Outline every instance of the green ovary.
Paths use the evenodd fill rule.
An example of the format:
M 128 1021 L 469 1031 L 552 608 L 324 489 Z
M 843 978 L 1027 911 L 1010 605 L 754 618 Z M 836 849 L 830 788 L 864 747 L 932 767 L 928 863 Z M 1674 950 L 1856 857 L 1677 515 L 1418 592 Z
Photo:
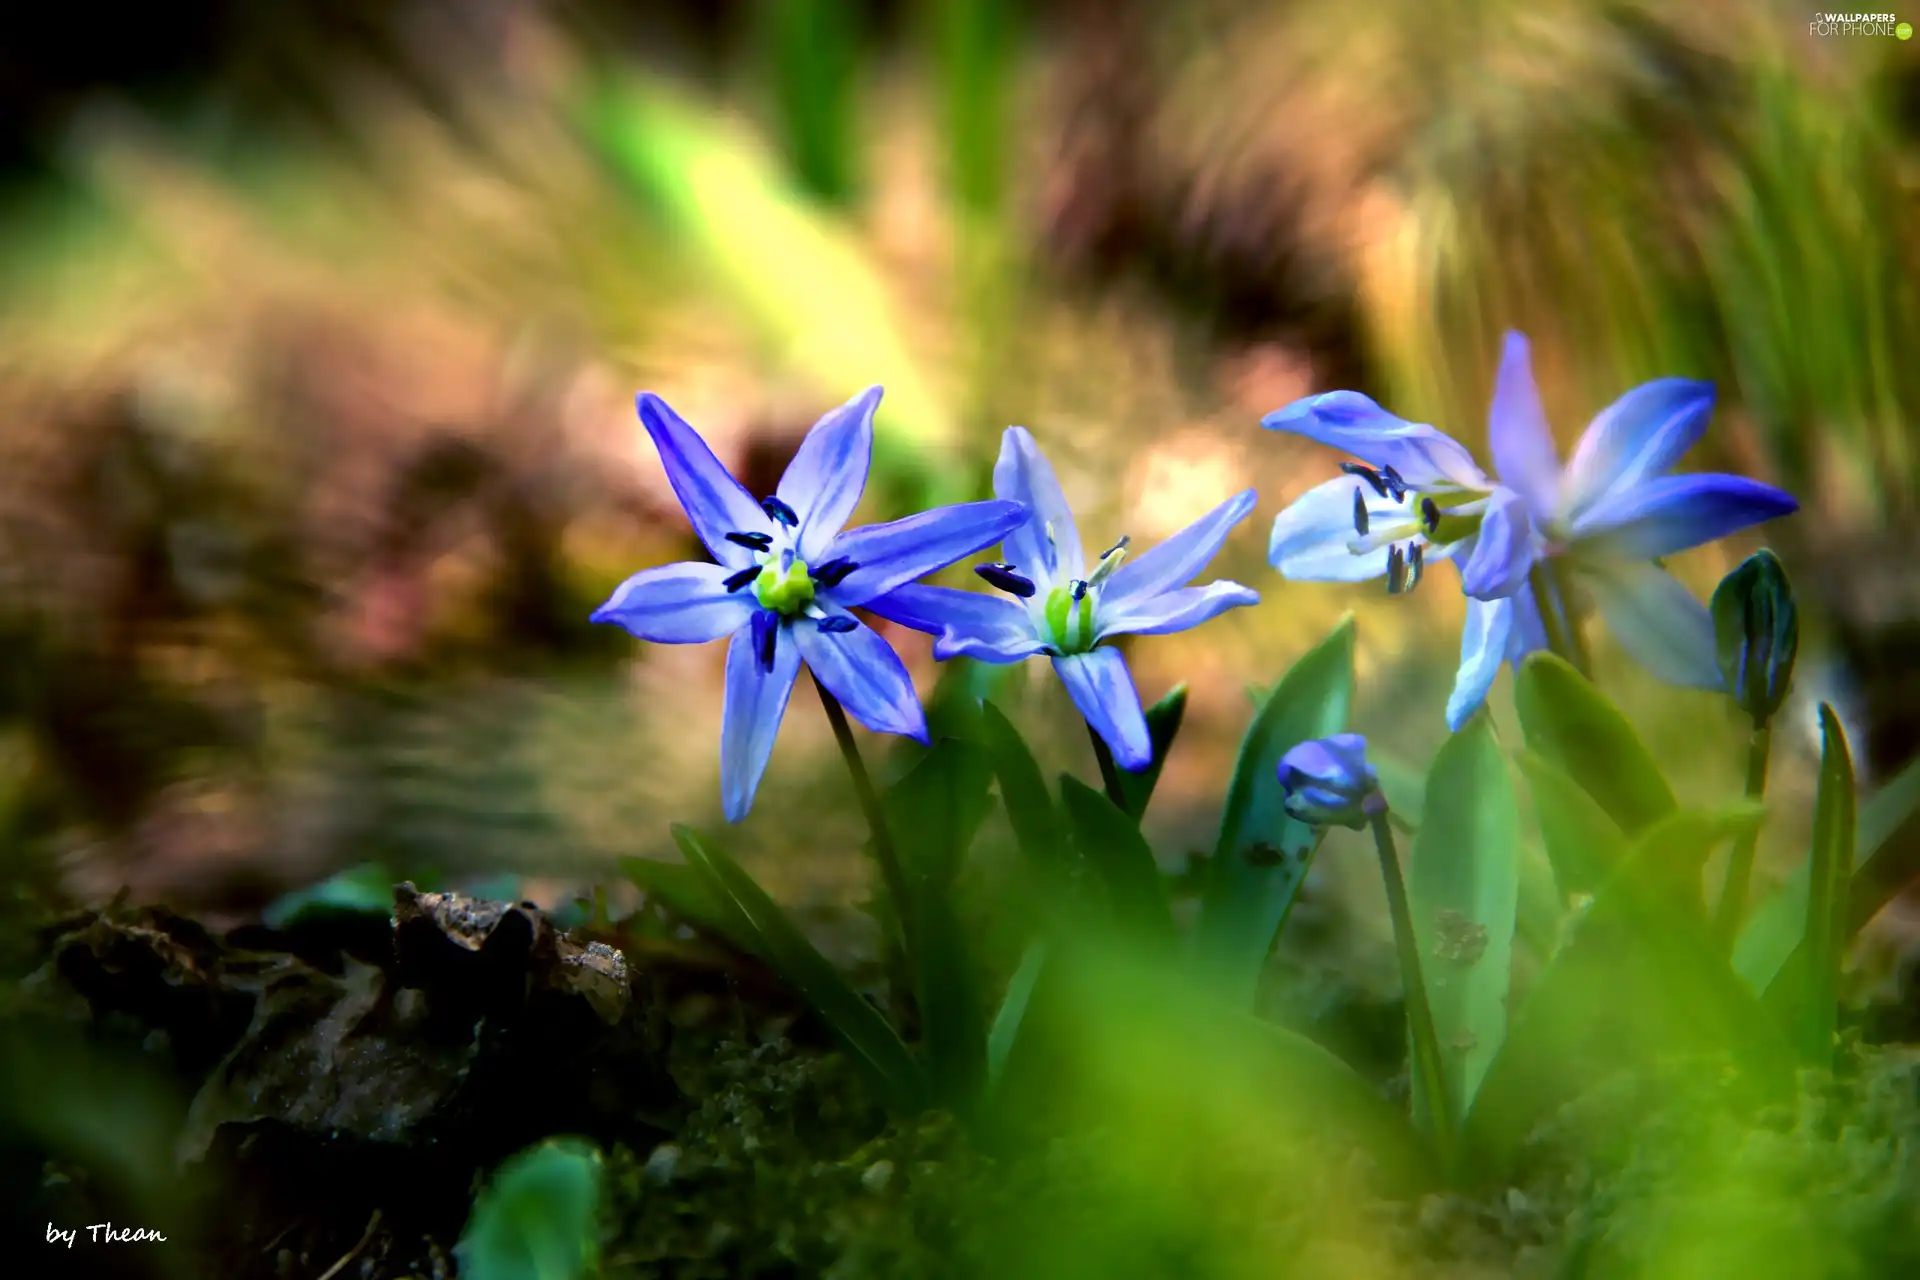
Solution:
M 1093 602 L 1091 594 L 1076 602 L 1069 587 L 1061 586 L 1050 590 L 1042 609 L 1048 639 L 1054 649 L 1063 654 L 1074 654 L 1089 651 L 1094 645 L 1096 638 L 1093 620 Z
M 761 606 L 784 616 L 794 616 L 814 600 L 815 585 L 809 574 L 807 563 L 796 558 L 789 565 L 783 575 L 776 560 L 764 566 L 754 582 L 755 595 Z

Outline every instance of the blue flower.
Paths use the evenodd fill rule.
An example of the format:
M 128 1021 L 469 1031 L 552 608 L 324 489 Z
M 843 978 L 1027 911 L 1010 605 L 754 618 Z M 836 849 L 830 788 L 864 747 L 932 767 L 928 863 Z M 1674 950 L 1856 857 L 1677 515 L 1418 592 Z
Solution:
M 869 729 L 927 740 L 926 718 L 899 656 L 848 611 L 1000 540 L 1026 518 L 1020 503 L 994 500 L 944 507 L 883 524 L 841 531 L 864 491 L 872 447 L 872 418 L 883 392 L 874 386 L 821 418 L 806 436 L 772 496 L 756 501 L 721 464 L 698 434 L 655 394 L 641 394 L 637 408 L 694 531 L 718 563 L 680 562 L 645 570 L 624 581 L 591 620 L 616 623 L 640 639 L 661 643 L 703 643 L 730 635 L 721 734 L 721 782 L 726 818 L 737 822 L 749 812 L 803 658 L 817 681 Z
M 1482 702 L 1500 665 L 1546 646 L 1547 625 L 1529 579 L 1535 564 L 1551 558 L 1574 600 L 1547 600 L 1553 619 L 1571 623 L 1579 603 L 1594 603 L 1624 649 L 1657 678 L 1676 685 L 1720 689 L 1713 624 L 1707 609 L 1659 564 L 1660 559 L 1799 509 L 1793 496 L 1755 480 L 1724 474 L 1672 474 L 1673 468 L 1704 431 L 1715 399 L 1712 384 L 1677 378 L 1658 379 L 1628 391 L 1592 421 L 1563 469 L 1544 417 L 1523 336 L 1507 334 L 1490 413 L 1489 441 L 1499 479 L 1488 478 L 1463 446 L 1430 426 L 1401 421 L 1358 392 L 1336 391 L 1302 399 L 1262 419 L 1268 429 L 1292 432 L 1351 453 L 1368 465 L 1342 464 L 1349 476 L 1314 487 L 1275 519 L 1268 558 L 1286 578 L 1311 581 L 1361 581 L 1386 575 L 1390 592 L 1411 589 L 1426 565 L 1446 558 L 1457 565 L 1468 601 L 1460 667 L 1446 712 L 1456 730 Z
M 1360 734 L 1346 733 L 1300 743 L 1287 752 L 1278 763 L 1278 777 L 1285 794 L 1284 809 L 1293 818 L 1313 826 L 1343 826 L 1355 829 L 1363 828 L 1373 816 L 1385 810 L 1385 800 L 1379 789 L 1377 775 L 1366 756 L 1366 742 Z
M 1024 504 L 1031 514 L 1004 539 L 1007 561 L 977 568 L 977 574 L 1012 598 L 921 585 L 907 586 L 867 606 L 877 615 L 938 636 L 934 655 L 942 660 L 964 655 L 992 663 L 1007 663 L 1046 653 L 1083 716 L 1124 769 L 1138 772 L 1151 764 L 1152 748 L 1138 693 L 1121 653 L 1099 642 L 1119 634 L 1164 634 L 1190 629 L 1231 608 L 1259 603 L 1258 593 L 1239 584 L 1220 580 L 1203 587 L 1186 586 L 1219 551 L 1230 530 L 1254 508 L 1255 492 L 1243 491 L 1131 563 L 1125 563 L 1129 539 L 1123 537 L 1088 571 L 1076 524 L 1052 469 L 1025 427 L 1007 429 L 993 479 L 996 495 Z

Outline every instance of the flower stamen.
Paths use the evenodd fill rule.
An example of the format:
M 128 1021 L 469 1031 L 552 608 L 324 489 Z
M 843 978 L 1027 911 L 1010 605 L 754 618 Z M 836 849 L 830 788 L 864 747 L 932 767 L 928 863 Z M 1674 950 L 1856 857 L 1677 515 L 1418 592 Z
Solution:
M 992 586 L 1022 599 L 1031 598 L 1037 591 L 1035 583 L 1017 572 L 1014 565 L 1003 561 L 975 566 L 975 574 Z
M 779 616 L 770 610 L 762 609 L 754 613 L 751 620 L 752 638 L 756 660 L 761 671 L 769 674 L 774 667 L 776 645 L 780 621 Z
M 812 571 L 812 576 L 816 584 L 825 588 L 837 587 L 844 579 L 859 568 L 858 564 L 843 556 L 830 560 Z
M 723 582 L 726 591 L 730 594 L 738 592 L 758 577 L 762 571 L 761 565 L 754 565 L 731 574 Z
M 1368 534 L 1370 521 L 1369 514 L 1365 501 L 1365 490 L 1357 485 L 1353 494 L 1353 524 L 1357 535 L 1364 537 Z
M 760 506 L 769 518 L 786 528 L 796 528 L 800 520 L 792 507 L 776 496 L 770 495 L 761 499 Z
M 724 535 L 727 541 L 757 552 L 765 552 L 771 548 L 772 536 L 763 532 L 752 532 L 732 531 Z
M 859 623 L 849 615 L 834 615 L 819 620 L 816 625 L 819 631 L 826 634 L 840 634 L 854 631 Z

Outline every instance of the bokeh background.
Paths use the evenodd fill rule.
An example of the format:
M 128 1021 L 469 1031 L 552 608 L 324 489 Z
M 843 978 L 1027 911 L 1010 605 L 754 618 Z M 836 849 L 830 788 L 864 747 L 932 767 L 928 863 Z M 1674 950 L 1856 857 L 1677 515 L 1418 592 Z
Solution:
M 1773 867 L 1805 847 L 1809 703 L 1839 703 L 1870 786 L 1920 748 L 1920 439 L 1920 249 L 1920 45 L 1883 37 L 1813 35 L 1802 5 L 1739 2 L 952 0 L 373 0 L 307 5 L 190 0 L 142 8 L 73 0 L 9 8 L 0 21 L 0 802 L 15 895 L 132 893 L 234 918 L 348 865 L 530 875 L 532 896 L 562 902 L 627 855 L 670 857 L 669 820 L 716 826 L 721 647 L 645 647 L 585 617 L 628 572 L 698 553 L 631 404 L 642 387 L 666 396 L 756 491 L 767 491 L 810 422 L 870 382 L 888 387 L 863 521 L 983 493 L 1002 428 L 1029 425 L 1055 460 L 1090 540 L 1153 542 L 1246 485 L 1261 498 L 1215 568 L 1264 592 L 1263 605 L 1129 651 L 1148 699 L 1186 680 L 1192 704 L 1148 827 L 1169 868 L 1211 836 L 1250 698 L 1349 609 L 1360 616 L 1361 727 L 1410 773 L 1438 746 L 1463 607 L 1449 572 L 1412 594 L 1280 583 L 1263 559 L 1273 514 L 1335 467 L 1327 450 L 1258 430 L 1259 415 L 1310 391 L 1349 386 L 1479 444 L 1500 331 L 1524 329 L 1562 447 L 1616 394 L 1661 374 L 1712 378 L 1720 408 L 1689 466 L 1743 470 L 1794 490 L 1805 511 L 1764 530 L 1800 586 L 1807 616 L 1799 699 L 1774 778 Z M 736 852 L 776 893 L 801 906 L 857 896 L 860 834 L 823 716 L 802 690 Z M 1722 698 L 1655 687 L 1600 640 L 1598 669 L 1689 795 L 1735 792 L 1743 731 Z M 1050 764 L 1092 775 L 1091 755 L 1044 667 L 1007 689 Z M 1394 981 L 1364 859 L 1327 858 L 1319 898 L 1357 893 L 1383 985 Z M 1702 595 L 1753 543 L 1728 543 L 1675 563 Z M 925 692 L 937 676 L 925 637 L 895 634 Z M 1512 731 L 1507 677 L 1493 706 Z

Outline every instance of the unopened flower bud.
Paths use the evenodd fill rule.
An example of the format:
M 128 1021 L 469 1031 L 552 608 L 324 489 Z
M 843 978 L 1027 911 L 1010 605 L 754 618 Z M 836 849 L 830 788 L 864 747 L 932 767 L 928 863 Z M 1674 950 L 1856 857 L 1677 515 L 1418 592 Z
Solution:
M 1798 618 L 1792 589 L 1781 563 L 1769 549 L 1756 552 L 1723 579 L 1710 601 L 1715 632 L 1717 661 L 1729 694 L 1758 723 L 1765 724 L 1780 707 L 1788 692 L 1798 647 Z
M 1361 735 L 1348 733 L 1300 743 L 1283 755 L 1277 771 L 1285 794 L 1284 807 L 1289 816 L 1310 825 L 1361 828 L 1387 807 L 1376 774 L 1366 757 L 1366 742 Z

